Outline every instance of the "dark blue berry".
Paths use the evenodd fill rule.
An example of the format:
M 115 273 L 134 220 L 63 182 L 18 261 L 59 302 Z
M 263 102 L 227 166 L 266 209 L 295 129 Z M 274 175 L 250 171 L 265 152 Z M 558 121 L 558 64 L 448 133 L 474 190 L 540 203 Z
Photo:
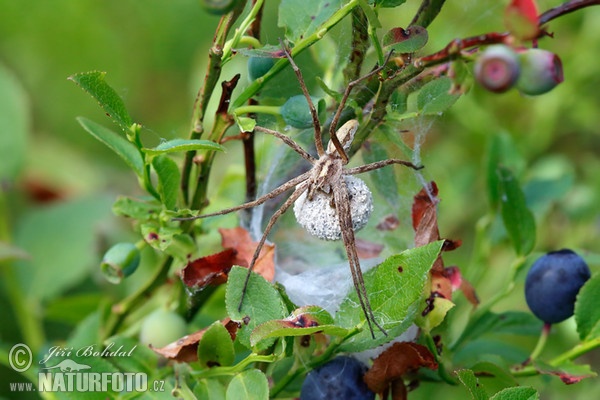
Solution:
M 301 391 L 300 400 L 330 400 L 334 399 L 355 400 L 374 400 L 375 394 L 369 390 L 363 379 L 363 376 L 366 370 L 366 366 L 354 358 L 346 356 L 340 356 L 325 364 L 320 367 L 313 370 L 308 374 L 302 386 Z
M 564 249 L 555 252 L 551 252 L 539 258 L 532 266 L 527 275 L 525 287 L 525 295 L 528 306 L 536 317 L 547 323 L 558 323 L 572 316 L 574 312 L 574 308 L 576 297 L 580 289 L 589 278 L 591 274 L 589 268 L 583 259 L 571 250 Z

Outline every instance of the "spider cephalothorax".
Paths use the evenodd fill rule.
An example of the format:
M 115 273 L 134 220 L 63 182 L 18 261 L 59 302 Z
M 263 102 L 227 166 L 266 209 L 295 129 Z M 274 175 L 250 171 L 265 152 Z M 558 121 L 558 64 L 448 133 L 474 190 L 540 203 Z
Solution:
M 253 201 L 214 213 L 179 219 L 204 218 L 228 213 L 257 206 L 293 188 L 293 193 L 274 213 L 269 220 L 250 263 L 246 283 L 270 231 L 279 217 L 293 205 L 299 223 L 312 234 L 322 239 L 335 240 L 343 240 L 359 302 L 364 314 L 372 336 L 375 337 L 374 326 L 387 335 L 382 325 L 375 318 L 366 292 L 356 248 L 354 232 L 366 224 L 372 208 L 372 199 L 365 183 L 353 176 L 394 164 L 399 164 L 415 169 L 421 168 L 406 161 L 395 159 L 388 159 L 347 169 L 348 159 L 347 154 L 359 125 L 357 120 L 349 120 L 336 130 L 343 108 L 352 88 L 365 79 L 378 74 L 384 67 L 378 67 L 365 76 L 349 83 L 330 125 L 330 140 L 325 149 L 322 142 L 321 127 L 316 111 L 301 74 L 288 49 L 282 45 L 285 54 L 298 78 L 301 88 L 308 103 L 314 125 L 314 142 L 318 158 L 312 156 L 287 136 L 279 132 L 259 126 L 255 126 L 255 131 L 273 135 L 281 140 L 312 165 L 310 170 L 290 180 L 268 193 Z M 318 213 L 320 219 L 311 219 L 306 211 L 306 207 L 321 208 L 329 208 L 329 216 L 323 219 L 324 213 Z M 353 206 L 351 195 L 355 204 L 362 203 L 366 208 L 361 209 Z

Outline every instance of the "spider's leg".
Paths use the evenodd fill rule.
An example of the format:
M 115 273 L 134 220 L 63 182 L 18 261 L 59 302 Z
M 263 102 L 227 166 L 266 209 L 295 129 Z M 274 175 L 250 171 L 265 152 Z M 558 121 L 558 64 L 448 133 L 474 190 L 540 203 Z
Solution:
M 254 253 L 253 257 L 248 267 L 248 272 L 243 287 L 242 295 L 238 307 L 238 311 L 241 311 L 241 309 L 246 292 L 251 273 L 259 257 L 262 249 L 269 233 L 273 226 L 281 215 L 283 215 L 289 208 L 308 188 L 309 182 L 305 182 L 298 186 L 293 193 L 270 218 L 268 223 Z
M 410 162 L 398 159 L 388 159 L 384 160 L 367 164 L 356 167 L 350 168 L 345 169 L 343 173 L 346 175 L 354 175 L 382 168 L 389 165 L 395 164 L 399 164 L 417 170 L 424 168 L 423 166 L 417 166 Z
M 281 194 L 295 186 L 307 180 L 310 176 L 311 171 L 308 171 L 290 180 L 266 194 L 253 201 L 242 204 L 241 205 L 226 209 L 213 213 L 190 217 L 183 217 L 173 218 L 174 221 L 179 221 L 192 220 L 227 214 L 244 209 L 255 207 Z
M 258 126 L 255 126 L 254 130 L 272 135 L 280 139 L 293 150 L 297 152 L 301 156 L 312 164 L 316 163 L 316 159 L 299 146 L 291 139 L 287 136 L 282 134 L 278 131 L 272 130 Z
M 342 146 L 336 133 L 337 131 L 337 126 L 342 112 L 346 104 L 348 98 L 353 88 L 361 82 L 377 74 L 384 69 L 391 56 L 392 52 L 390 52 L 385 60 L 383 65 L 377 67 L 367 74 L 352 81 L 347 85 L 339 105 L 331 122 L 329 130 L 330 135 L 330 139 L 345 163 L 348 163 L 348 157 Z
M 314 136 L 315 144 L 319 157 L 325 153 L 322 141 L 321 126 L 318 118 L 318 114 L 316 109 L 313 103 L 304 80 L 301 72 L 299 68 L 293 59 L 288 49 L 285 45 L 281 39 L 280 43 L 286 56 L 288 59 L 296 75 L 300 85 L 303 93 L 308 103 L 311 115 L 313 120 L 314 130 Z
M 376 320 L 368 298 L 356 248 L 355 238 L 352 223 L 349 195 L 345 183 L 343 179 L 338 179 L 333 185 L 334 200 L 342 234 L 344 244 L 348 259 L 355 288 L 362 309 L 370 330 L 371 335 L 375 340 L 375 336 L 373 324 L 387 337 L 387 332 Z

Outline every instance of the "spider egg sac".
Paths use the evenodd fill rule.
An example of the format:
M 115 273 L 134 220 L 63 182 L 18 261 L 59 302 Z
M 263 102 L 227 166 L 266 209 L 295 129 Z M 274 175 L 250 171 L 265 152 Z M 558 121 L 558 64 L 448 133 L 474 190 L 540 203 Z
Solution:
M 307 199 L 307 193 L 306 191 L 294 202 L 294 212 L 297 222 L 312 235 L 324 240 L 339 240 L 342 236 L 336 209 L 332 205 L 332 198 L 333 194 L 327 194 L 317 190 L 314 194 L 312 201 Z M 349 175 L 344 177 L 345 182 L 350 200 L 350 207 L 353 226 L 353 230 L 356 231 L 362 228 L 366 225 L 373 210 L 373 202 L 372 195 L 367 185 L 360 179 Z

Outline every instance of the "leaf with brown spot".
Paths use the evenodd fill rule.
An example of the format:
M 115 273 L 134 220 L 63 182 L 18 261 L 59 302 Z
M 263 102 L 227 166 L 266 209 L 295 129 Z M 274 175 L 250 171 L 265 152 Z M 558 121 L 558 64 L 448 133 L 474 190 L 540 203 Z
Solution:
M 188 363 L 198 361 L 198 345 L 207 328 L 203 329 L 186 336 L 161 348 L 149 347 L 156 353 L 170 360 Z M 228 331 L 233 341 L 236 337 L 237 329 L 240 327 L 238 323 L 230 320 L 230 317 L 220 321 Z
M 223 284 L 227 281 L 227 277 L 230 270 L 234 264 L 236 255 L 236 250 L 229 248 L 221 252 L 199 258 L 188 263 L 182 272 L 182 279 L 186 286 L 197 289 L 201 289 L 207 286 L 212 285 L 216 286 Z
M 236 250 L 236 255 L 234 259 L 234 265 L 238 265 L 243 267 L 248 268 L 258 244 L 252 240 L 248 231 L 241 227 L 226 229 L 222 228 L 218 230 L 222 237 L 222 248 L 232 248 Z M 275 272 L 274 265 L 274 245 L 264 244 L 257 260 L 255 263 L 253 271 L 263 276 L 268 281 L 273 281 Z
M 571 362 L 568 362 L 556 367 L 549 365 L 538 360 L 534 361 L 534 368 L 541 374 L 558 376 L 564 383 L 568 385 L 577 383 L 586 378 L 595 377 L 598 375 L 593 371 L 592 371 L 589 365 L 578 365 Z
M 402 390 L 399 390 L 405 386 L 400 384 L 403 376 L 409 372 L 413 372 L 422 367 L 436 370 L 438 366 L 433 355 L 425 346 L 410 342 L 395 343 L 374 360 L 373 365 L 365 375 L 364 379 L 370 389 L 384 398 L 384 395 L 392 388 L 392 394 L 394 399 L 403 399 Z

